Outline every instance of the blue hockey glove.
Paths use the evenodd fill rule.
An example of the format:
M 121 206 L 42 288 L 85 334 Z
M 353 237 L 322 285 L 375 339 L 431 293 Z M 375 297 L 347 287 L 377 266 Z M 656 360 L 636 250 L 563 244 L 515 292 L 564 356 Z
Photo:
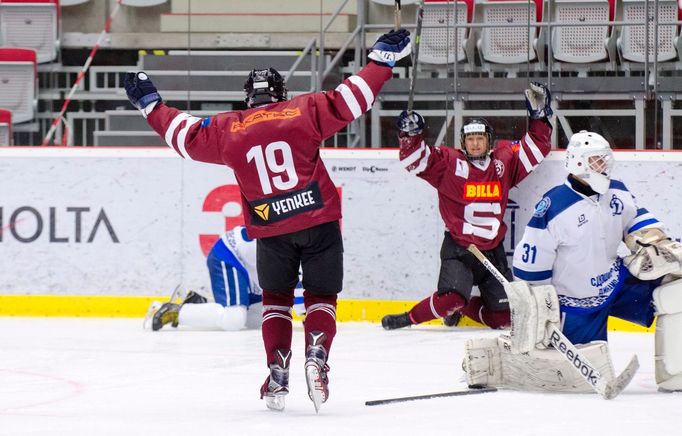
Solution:
M 163 101 L 153 83 L 149 78 L 146 73 L 142 72 L 133 73 L 131 72 L 125 75 L 124 82 L 124 86 L 128 97 L 132 105 L 136 108 L 140 110 L 145 118 L 153 110 L 157 103 Z
M 377 41 L 372 47 L 369 55 L 369 59 L 380 65 L 393 67 L 397 61 L 410 55 L 411 51 L 410 38 L 409 39 L 410 32 L 405 29 L 389 32 L 379 37 Z
M 406 133 L 410 136 L 414 136 L 419 134 L 423 131 L 425 124 L 424 119 L 419 113 L 412 111 L 410 114 L 406 111 L 402 111 L 399 117 L 397 122 L 397 126 L 399 130 Z
M 525 95 L 526 105 L 531 119 L 538 119 L 551 117 L 553 115 L 553 111 L 551 108 L 551 94 L 547 86 L 538 82 L 531 82 L 529 88 L 525 90 Z

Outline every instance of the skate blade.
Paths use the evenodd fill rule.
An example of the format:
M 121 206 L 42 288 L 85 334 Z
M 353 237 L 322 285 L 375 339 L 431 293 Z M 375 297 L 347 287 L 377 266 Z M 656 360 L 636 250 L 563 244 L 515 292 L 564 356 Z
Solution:
M 159 301 L 154 301 L 150 306 L 144 318 L 143 323 L 143 329 L 147 330 L 152 328 L 151 327 L 151 323 L 155 314 L 159 310 L 162 305 L 163 304 Z
M 271 410 L 280 412 L 284 410 L 285 406 L 285 395 L 275 395 L 271 396 L 264 396 L 267 408 Z
M 308 389 L 309 396 L 313 402 L 315 409 L 316 413 L 319 413 L 320 406 L 325 400 L 324 395 L 320 381 L 320 376 L 318 368 L 314 365 L 310 365 L 305 367 L 306 374 L 306 378 Z

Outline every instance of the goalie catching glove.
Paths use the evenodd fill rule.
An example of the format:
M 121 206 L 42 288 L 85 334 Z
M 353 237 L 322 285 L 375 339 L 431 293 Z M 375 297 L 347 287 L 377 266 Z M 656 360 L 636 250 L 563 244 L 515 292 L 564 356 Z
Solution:
M 551 343 L 548 332 L 553 324 L 558 327 L 560 319 L 559 301 L 554 287 L 550 285 L 530 286 L 526 281 L 513 281 L 504 285 L 511 310 L 511 331 L 510 350 L 512 354 L 527 353 L 537 348 L 541 349 L 545 348 Z
M 624 241 L 633 254 L 624 258 L 624 262 L 629 271 L 636 277 L 642 280 L 653 280 L 669 274 L 682 275 L 682 245 L 675 241 L 670 240 L 664 232 L 657 228 L 650 228 L 636 231 L 627 235 Z
M 410 55 L 411 51 L 410 37 L 409 39 L 410 32 L 405 29 L 394 30 L 379 37 L 377 41 L 372 47 L 369 55 L 369 59 L 380 65 L 391 67 L 395 66 L 396 62 Z
M 551 107 L 551 94 L 547 86 L 538 82 L 531 82 L 528 89 L 526 89 L 524 93 L 525 95 L 526 105 L 531 119 L 538 119 L 551 117 L 553 115 L 553 111 Z

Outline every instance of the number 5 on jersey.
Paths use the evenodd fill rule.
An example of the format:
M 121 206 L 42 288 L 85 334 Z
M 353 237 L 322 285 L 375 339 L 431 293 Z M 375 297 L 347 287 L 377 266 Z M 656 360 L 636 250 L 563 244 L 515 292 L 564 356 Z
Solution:
M 285 191 L 293 188 L 297 185 L 299 180 L 295 168 L 290 145 L 286 142 L 282 141 L 276 141 L 267 145 L 264 151 L 261 145 L 254 146 L 246 153 L 247 163 L 254 161 L 257 171 L 262 190 L 264 195 L 268 195 L 273 193 L 273 187 L 280 191 Z

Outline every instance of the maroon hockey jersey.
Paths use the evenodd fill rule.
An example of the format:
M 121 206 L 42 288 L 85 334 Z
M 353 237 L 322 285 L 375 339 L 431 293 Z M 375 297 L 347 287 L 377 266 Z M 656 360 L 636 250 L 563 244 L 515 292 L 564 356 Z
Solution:
M 149 125 L 183 158 L 210 163 L 227 165 L 234 170 L 241 192 L 247 231 L 252 238 L 264 238 L 298 231 L 341 218 L 341 208 L 339 196 L 320 157 L 319 146 L 323 140 L 330 137 L 370 109 L 383 84 L 391 78 L 391 68 L 370 63 L 355 75 L 348 78 L 333 91 L 307 94 L 285 101 L 240 111 L 232 111 L 201 119 L 162 104 L 158 105 L 148 116 Z
M 430 147 L 425 145 L 421 135 L 411 136 L 401 135 L 400 142 L 401 149 L 400 158 L 409 171 L 424 179 L 438 190 L 439 210 L 448 230 L 457 244 L 466 247 L 471 243 L 483 250 L 494 249 L 503 239 L 506 232 L 506 225 L 503 220 L 508 201 L 508 191 L 527 176 L 544 158 L 550 151 L 551 127 L 543 120 L 531 120 L 529 130 L 521 140 L 495 147 L 487 159 L 473 162 L 468 160 L 463 150 L 446 147 Z

